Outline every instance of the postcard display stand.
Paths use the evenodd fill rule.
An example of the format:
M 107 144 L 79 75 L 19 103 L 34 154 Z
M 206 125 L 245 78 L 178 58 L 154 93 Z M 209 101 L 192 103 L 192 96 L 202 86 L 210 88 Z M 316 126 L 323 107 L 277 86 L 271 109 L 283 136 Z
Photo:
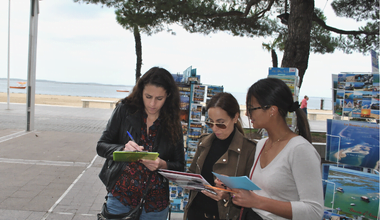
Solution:
M 292 92 L 294 101 L 298 101 L 299 92 L 299 88 L 298 83 L 299 82 L 298 69 L 296 68 L 278 68 L 270 67 L 269 70 L 268 78 L 277 78 L 285 82 L 288 86 Z M 295 113 L 291 112 L 289 112 L 286 119 L 288 125 L 294 132 L 296 128 L 296 118 Z
M 200 75 L 196 75 L 196 69 L 194 69 L 190 66 L 181 74 L 172 74 L 179 88 L 181 102 L 180 105 L 180 115 L 182 126 L 185 143 L 186 152 L 185 153 L 186 165 L 185 170 L 187 170 L 191 163 L 197 147 L 198 140 L 202 133 L 211 133 L 212 131 L 204 122 L 207 118 L 207 114 L 204 110 L 207 103 L 213 96 L 223 91 L 223 86 L 219 86 L 200 84 Z M 169 190 L 170 190 L 171 209 L 175 212 L 182 212 L 188 201 L 189 191 L 170 182 Z
M 332 75 L 333 89 L 333 107 L 334 119 L 327 119 L 326 146 L 326 152 L 325 159 L 337 164 L 323 164 L 322 168 L 323 174 L 324 203 L 325 211 L 324 219 L 342 218 L 351 219 L 379 219 L 379 126 L 378 122 L 379 118 L 379 73 L 342 73 Z

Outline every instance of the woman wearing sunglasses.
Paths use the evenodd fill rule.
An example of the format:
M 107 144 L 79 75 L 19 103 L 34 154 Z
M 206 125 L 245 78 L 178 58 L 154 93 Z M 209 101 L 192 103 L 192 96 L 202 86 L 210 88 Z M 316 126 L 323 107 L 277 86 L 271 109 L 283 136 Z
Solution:
M 294 103 L 292 93 L 288 86 L 281 80 L 273 78 L 267 78 L 258 81 L 249 88 L 247 96 L 247 114 L 254 128 L 264 128 L 268 133 L 268 138 L 260 140 L 257 144 L 254 167 L 253 165 L 249 178 L 262 190 L 253 191 L 249 191 L 238 189 L 232 189 L 237 192 L 233 194 L 232 202 L 237 205 L 250 208 L 255 212 L 260 215 L 261 219 L 273 219 L 280 220 L 285 219 L 302 220 L 306 219 L 311 220 L 321 220 L 324 210 L 323 201 L 320 156 L 311 143 L 311 138 L 309 126 L 305 113 L 299 107 L 298 101 Z M 297 117 L 297 134 L 290 129 L 287 124 L 285 118 L 288 112 L 295 112 Z
M 206 108 L 208 112 L 208 117 L 206 124 L 212 129 L 213 133 L 201 136 L 194 158 L 188 172 L 200 174 L 212 185 L 219 182 L 214 180 L 213 172 L 229 176 L 239 176 L 248 175 L 254 160 L 255 148 L 255 143 L 244 137 L 244 133 L 240 120 L 240 108 L 238 102 L 230 93 L 219 93 L 211 99 Z M 215 195 L 204 190 L 201 192 L 191 191 L 187 207 L 185 208 L 184 219 L 192 220 L 213 219 L 238 219 L 240 212 L 240 208 L 231 203 L 230 193 L 223 191 L 215 190 Z

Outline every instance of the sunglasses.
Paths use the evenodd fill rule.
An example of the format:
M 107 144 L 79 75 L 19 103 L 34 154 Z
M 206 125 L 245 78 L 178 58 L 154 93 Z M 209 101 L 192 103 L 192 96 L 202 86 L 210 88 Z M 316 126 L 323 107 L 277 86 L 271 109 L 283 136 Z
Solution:
M 205 124 L 211 128 L 213 128 L 214 125 L 221 129 L 226 129 L 228 124 L 220 123 L 216 123 L 208 121 L 206 121 Z
M 270 105 L 266 105 L 262 107 L 257 107 L 249 108 L 247 109 L 249 113 L 258 109 L 262 109 L 265 110 L 270 108 L 272 106 Z

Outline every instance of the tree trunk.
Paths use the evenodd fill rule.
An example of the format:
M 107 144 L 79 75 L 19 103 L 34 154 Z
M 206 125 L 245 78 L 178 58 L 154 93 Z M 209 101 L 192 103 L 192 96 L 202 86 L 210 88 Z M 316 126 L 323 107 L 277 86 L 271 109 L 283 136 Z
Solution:
M 299 83 L 299 88 L 301 86 L 305 72 L 308 66 L 308 62 L 310 47 L 310 35 L 312 24 L 312 19 L 314 8 L 314 0 L 290 0 L 290 14 L 288 24 L 289 33 L 288 38 L 285 45 L 285 50 L 281 66 L 284 67 L 296 67 L 299 71 L 300 82 Z
M 273 49 L 271 49 L 272 62 L 272 66 L 274 67 L 278 67 L 278 58 L 275 50 Z
M 135 41 L 136 59 L 137 57 L 136 64 L 136 85 L 141 76 L 142 57 L 142 50 L 141 37 L 138 26 L 134 26 L 134 35 Z

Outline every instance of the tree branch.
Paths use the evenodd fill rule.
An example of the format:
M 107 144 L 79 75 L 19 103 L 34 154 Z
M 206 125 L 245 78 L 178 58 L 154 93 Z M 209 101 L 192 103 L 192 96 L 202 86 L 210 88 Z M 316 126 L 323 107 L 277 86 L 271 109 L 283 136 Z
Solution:
M 262 0 L 251 0 L 251 1 L 247 3 L 247 6 L 243 15 L 241 16 L 243 17 L 247 17 L 252 7 L 253 6 L 259 3 Z M 270 0 L 267 7 L 265 9 L 258 13 L 256 13 L 260 15 L 257 17 L 261 18 L 266 12 L 271 10 L 272 5 L 274 4 L 274 0 Z
M 252 6 L 257 4 L 262 0 L 251 0 L 251 1 L 247 3 L 247 6 L 243 15 L 243 17 L 246 17 L 249 13 L 251 9 Z
M 237 16 L 242 16 L 243 14 L 242 12 L 238 11 L 227 11 L 229 12 L 218 13 L 206 15 L 204 16 L 208 18 L 222 17 Z
M 321 19 L 314 13 L 313 15 L 313 19 L 312 20 L 314 21 L 322 27 L 327 30 L 330 31 L 340 34 L 351 35 L 359 35 L 363 34 L 370 35 L 379 35 L 379 33 L 377 32 L 359 31 L 352 30 L 350 31 L 343 30 L 339 29 L 329 26 Z

